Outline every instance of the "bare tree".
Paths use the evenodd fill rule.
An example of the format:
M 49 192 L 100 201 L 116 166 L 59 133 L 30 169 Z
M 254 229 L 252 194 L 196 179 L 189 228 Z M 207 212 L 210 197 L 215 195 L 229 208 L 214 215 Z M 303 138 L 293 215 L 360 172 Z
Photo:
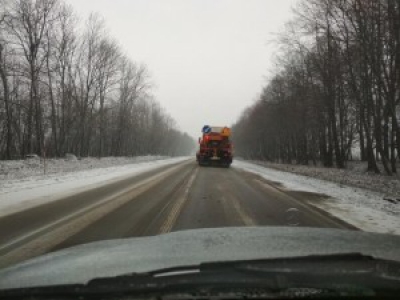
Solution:
M 60 0 L 0 0 L 0 153 L 0 157 L 9 159 L 16 155 L 23 155 L 33 151 L 45 156 L 62 156 L 66 153 L 72 152 L 79 156 L 89 156 L 163 154 L 178 155 L 190 152 L 193 148 L 193 140 L 178 130 L 174 121 L 159 105 L 151 94 L 151 80 L 146 67 L 133 61 L 124 54 L 119 45 L 107 32 L 104 20 L 98 15 L 92 13 L 84 26 L 83 32 L 79 31 L 78 21 L 72 9 Z
M 383 168 L 388 176 L 396 172 L 396 164 L 398 160 L 400 139 L 398 123 L 399 118 L 400 78 L 399 55 L 400 1 L 390 0 L 377 1 L 369 0 L 303 0 L 298 7 L 296 19 L 288 25 L 288 31 L 279 39 L 285 54 L 278 60 L 279 70 L 272 78 L 264 90 L 258 102 L 251 108 L 247 110 L 235 126 L 234 133 L 236 148 L 241 154 L 278 161 L 305 163 L 310 159 L 314 162 L 321 160 L 324 166 L 330 167 L 334 165 L 340 168 L 346 167 L 346 160 L 351 159 L 355 143 L 359 145 L 362 160 L 368 161 L 368 170 L 379 173 L 378 161 L 382 163 Z M 255 138 L 255 145 L 245 135 Z M 252 146 L 244 145 L 249 142 Z
M 46 55 L 44 45 L 46 29 L 52 23 L 53 13 L 57 4 L 57 0 L 39 0 L 34 2 L 27 0 L 20 0 L 15 2 L 11 9 L 9 18 L 7 18 L 7 26 L 11 34 L 15 41 L 15 45 L 22 54 L 27 64 L 27 68 L 26 73 L 30 82 L 29 105 L 27 116 L 27 122 L 28 132 L 25 140 L 26 146 L 23 152 L 31 152 L 35 149 L 38 154 L 42 153 L 43 132 L 42 129 L 42 105 L 39 93 L 39 88 L 40 74 L 44 64 Z M 33 124 L 35 124 L 36 144 L 34 148 L 32 142 L 33 134 Z
M 7 17 L 7 13 L 4 9 L 6 4 L 5 1 L 0 1 L 0 5 L 3 9 L 0 9 L 0 76 L 2 84 L 3 90 L 3 96 L 4 106 L 6 118 L 6 158 L 11 160 L 12 156 L 12 145 L 13 141 L 12 122 L 13 118 L 12 113 L 12 109 L 10 101 L 10 91 L 9 87 L 7 70 L 6 55 L 6 49 L 5 45 L 7 44 L 5 37 L 1 33 L 4 29 L 4 24 Z

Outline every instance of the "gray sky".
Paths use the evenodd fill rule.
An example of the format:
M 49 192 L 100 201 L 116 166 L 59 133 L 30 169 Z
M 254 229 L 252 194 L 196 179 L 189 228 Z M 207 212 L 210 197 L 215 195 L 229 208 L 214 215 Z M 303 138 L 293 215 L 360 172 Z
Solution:
M 291 8 L 298 0 L 119 0 L 65 0 L 70 3 L 81 18 L 86 18 L 90 12 L 98 12 L 105 18 L 107 26 L 111 34 L 121 45 L 125 53 L 135 61 L 146 64 L 151 74 L 155 87 L 153 92 L 157 100 L 176 121 L 180 129 L 187 132 L 195 138 L 201 135 L 200 131 L 203 125 L 230 126 L 236 121 L 243 109 L 252 103 L 257 97 L 266 81 L 265 77 L 275 68 L 272 60 L 276 47 L 270 42 L 292 16 Z

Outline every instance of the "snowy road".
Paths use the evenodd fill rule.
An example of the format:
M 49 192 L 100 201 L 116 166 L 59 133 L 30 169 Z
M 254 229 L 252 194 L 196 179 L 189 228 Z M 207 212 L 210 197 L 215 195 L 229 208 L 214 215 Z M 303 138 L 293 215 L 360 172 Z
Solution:
M 6 266 L 51 251 L 84 243 L 108 239 L 161 234 L 172 231 L 196 228 L 235 226 L 263 226 L 288 225 L 355 229 L 354 227 L 332 216 L 328 213 L 310 204 L 309 201 L 323 202 L 327 197 L 321 194 L 283 189 L 279 184 L 269 181 L 258 175 L 244 171 L 243 166 L 228 169 L 222 168 L 198 167 L 194 160 L 182 160 L 172 164 L 161 166 L 156 169 L 95 186 L 91 189 L 70 195 L 56 201 L 44 202 L 39 205 L 4 216 L 0 218 L 0 266 Z

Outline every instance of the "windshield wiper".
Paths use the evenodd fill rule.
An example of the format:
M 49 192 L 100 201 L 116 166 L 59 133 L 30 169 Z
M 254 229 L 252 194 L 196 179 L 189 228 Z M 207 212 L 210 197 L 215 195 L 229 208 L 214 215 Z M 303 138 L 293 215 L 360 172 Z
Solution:
M 304 291 L 298 295 L 310 294 L 322 298 L 328 296 L 394 296 L 400 292 L 400 262 L 382 260 L 359 254 L 339 254 L 337 255 L 315 256 L 262 260 L 240 261 L 208 263 L 197 265 L 164 269 L 146 273 L 136 273 L 107 278 L 94 279 L 84 285 L 61 286 L 0 292 L 0 298 L 4 295 L 9 296 L 27 295 L 32 296 L 50 295 L 76 296 L 87 297 L 100 296 L 105 299 L 107 295 L 161 295 L 179 293 L 201 293 L 205 295 L 227 293 L 242 294 L 255 289 L 262 290 L 264 297 L 266 294 L 275 296 L 284 295 L 291 291 L 296 293 Z

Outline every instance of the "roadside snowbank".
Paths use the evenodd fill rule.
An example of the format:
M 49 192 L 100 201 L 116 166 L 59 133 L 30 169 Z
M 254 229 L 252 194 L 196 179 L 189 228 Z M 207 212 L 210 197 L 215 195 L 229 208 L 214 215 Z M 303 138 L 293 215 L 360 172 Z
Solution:
M 367 166 L 366 162 L 356 161 L 348 162 L 347 169 L 327 168 L 321 166 L 284 164 L 274 163 L 262 161 L 250 161 L 268 168 L 294 173 L 334 182 L 343 185 L 348 185 L 366 189 L 385 194 L 386 197 L 394 200 L 399 199 L 400 203 L 400 173 L 393 176 L 389 176 L 382 174 L 370 173 L 366 172 Z
M 119 180 L 124 177 L 136 175 L 165 166 L 178 163 L 188 159 L 187 157 L 171 158 L 148 156 L 147 157 L 127 158 L 102 158 L 101 160 L 90 158 L 77 161 L 51 160 L 52 168 L 48 168 L 53 171 L 45 175 L 39 171 L 41 167 L 38 162 L 35 167 L 31 167 L 33 171 L 25 167 L 15 170 L 15 174 L 8 177 L 14 177 L 14 179 L 0 179 L 0 217 L 7 215 L 45 203 L 53 201 L 103 184 Z M 16 165 L 12 161 L 6 163 L 10 165 Z M 24 161 L 14 161 L 22 164 Z M 33 173 L 36 175 L 31 176 L 27 175 Z
M 325 200 L 313 201 L 310 200 L 309 203 L 326 211 L 348 223 L 353 225 L 358 228 L 365 231 L 396 234 L 400 234 L 400 205 L 384 200 L 385 196 L 383 193 L 376 192 L 356 187 L 351 187 L 336 183 L 273 169 L 247 162 L 235 160 L 233 166 L 237 168 L 257 174 L 270 181 L 277 182 L 284 185 L 285 189 L 296 190 L 324 194 L 331 197 Z
M 15 179 L 20 179 L 28 177 L 37 176 L 41 177 L 44 175 L 74 172 L 92 169 L 113 167 L 131 164 L 135 164 L 143 162 L 148 162 L 170 158 L 163 156 L 155 156 L 147 155 L 149 156 L 126 157 L 111 157 L 97 158 L 93 157 L 83 158 L 79 160 L 73 155 L 68 155 L 68 157 L 64 159 L 47 159 L 45 160 L 37 158 L 22 160 L 0 161 L 0 182 Z

